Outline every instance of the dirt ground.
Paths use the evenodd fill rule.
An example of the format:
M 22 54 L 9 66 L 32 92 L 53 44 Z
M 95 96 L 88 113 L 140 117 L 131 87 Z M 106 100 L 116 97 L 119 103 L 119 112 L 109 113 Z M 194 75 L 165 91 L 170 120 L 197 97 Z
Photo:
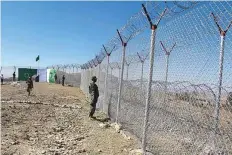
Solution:
M 104 117 L 101 113 L 97 111 L 96 115 L 99 120 L 89 120 L 88 116 L 89 106 L 87 101 L 84 95 L 79 88 L 73 87 L 63 87 L 57 84 L 39 83 L 34 83 L 34 89 L 31 96 L 29 98 L 25 89 L 25 85 L 21 84 L 20 86 L 2 85 L 1 90 L 1 155 L 63 155 L 67 154 L 72 155 L 80 154 L 87 155 L 96 155 L 100 154 L 105 155 L 129 155 L 130 150 L 138 148 L 137 140 L 133 137 L 129 140 L 125 138 L 120 134 L 115 131 L 113 127 L 104 128 L 99 125 Z

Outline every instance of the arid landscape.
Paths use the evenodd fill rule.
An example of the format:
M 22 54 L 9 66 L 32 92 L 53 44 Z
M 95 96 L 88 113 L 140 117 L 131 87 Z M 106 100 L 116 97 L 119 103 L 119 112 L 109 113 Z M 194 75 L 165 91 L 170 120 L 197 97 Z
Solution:
M 116 131 L 112 126 L 107 126 L 111 122 L 105 123 L 104 120 L 105 116 L 98 111 L 96 112 L 97 120 L 90 120 L 88 117 L 89 106 L 86 98 L 79 88 L 73 87 L 63 87 L 57 84 L 39 83 L 34 83 L 34 89 L 30 97 L 27 96 L 26 88 L 24 83 L 17 83 L 2 85 L 1 90 L 1 148 L 2 155 L 39 155 L 43 154 L 48 155 L 61 155 L 66 154 L 73 155 L 78 154 L 95 155 L 99 154 L 106 155 L 126 155 L 130 154 L 130 151 L 138 148 L 137 140 L 131 135 L 129 140 L 124 136 Z

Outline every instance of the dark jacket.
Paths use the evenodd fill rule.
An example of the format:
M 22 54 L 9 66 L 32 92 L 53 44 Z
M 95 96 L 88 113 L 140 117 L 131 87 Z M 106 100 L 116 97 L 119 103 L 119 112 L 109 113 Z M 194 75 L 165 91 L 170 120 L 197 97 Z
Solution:
M 90 94 L 92 99 L 97 99 L 99 97 L 99 93 L 98 86 L 94 83 L 90 83 L 89 90 L 89 94 Z

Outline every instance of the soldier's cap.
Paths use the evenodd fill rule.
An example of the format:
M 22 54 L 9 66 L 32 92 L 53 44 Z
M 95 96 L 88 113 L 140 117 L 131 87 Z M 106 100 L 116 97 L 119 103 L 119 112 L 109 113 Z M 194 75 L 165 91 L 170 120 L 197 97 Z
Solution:
M 94 76 L 92 77 L 92 81 L 95 80 L 97 80 L 97 78 L 98 77 Z

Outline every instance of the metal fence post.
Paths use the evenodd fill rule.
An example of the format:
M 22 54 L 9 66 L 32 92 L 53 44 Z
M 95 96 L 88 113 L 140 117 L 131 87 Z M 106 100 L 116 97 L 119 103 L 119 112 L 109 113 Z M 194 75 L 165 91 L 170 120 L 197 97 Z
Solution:
M 143 76 L 144 72 L 143 74 L 144 66 L 144 61 L 141 61 L 141 65 L 142 63 L 141 68 L 142 66 L 141 73 L 140 86 L 141 91 L 141 95 L 142 103 L 144 101 L 145 97 L 143 96 L 145 96 L 144 92 L 143 83 Z
M 103 44 L 103 46 L 104 50 L 107 56 L 107 63 L 106 72 L 105 79 L 104 94 L 104 101 L 103 110 L 107 115 L 108 113 L 108 103 L 109 105 L 108 98 L 108 78 L 109 64 L 110 60 L 109 59 L 111 54 L 115 48 L 116 47 L 115 45 L 109 53 Z
M 167 88 L 168 77 L 169 63 L 169 58 L 170 54 L 175 46 L 176 46 L 176 42 L 169 51 L 167 50 L 161 41 L 160 42 L 162 47 L 165 53 L 166 57 L 166 68 L 165 77 L 165 81 L 164 96 L 164 104 L 166 102 Z
M 165 79 L 165 92 L 164 96 L 165 94 L 164 99 L 164 104 L 166 102 L 166 98 L 167 88 L 168 77 L 169 63 L 169 55 L 170 57 L 169 53 L 167 56 L 166 54 L 166 66 Z
M 222 88 L 223 69 L 224 55 L 224 49 L 225 37 L 227 32 L 232 24 L 232 20 L 230 23 L 226 29 L 227 30 L 221 30 L 223 29 L 219 26 L 216 16 L 212 13 L 211 13 L 214 19 L 214 21 L 217 26 L 221 37 L 220 48 L 219 65 L 219 69 L 218 86 L 218 91 L 216 103 L 215 112 L 215 132 L 217 132 L 219 128 L 217 127 L 219 127 L 220 111 L 221 94 Z
M 117 110 L 116 119 L 116 123 L 118 123 L 118 118 L 120 109 L 121 99 L 122 91 L 123 81 L 123 77 L 124 69 L 125 59 L 126 47 L 129 40 L 131 39 L 132 35 L 130 35 L 128 39 L 127 38 L 126 42 L 124 42 L 121 35 L 119 31 L 117 30 L 118 35 L 121 41 L 123 48 L 121 62 L 121 70 L 120 79 L 119 86 L 118 97 Z
M 119 86 L 118 99 L 117 110 L 116 121 L 118 124 L 118 119 L 120 106 L 121 98 L 122 90 L 123 76 L 124 70 L 125 56 L 126 48 L 127 44 L 125 42 L 123 45 L 123 49 L 121 61 L 122 61 L 121 64 L 121 68 L 120 79 Z
M 107 108 L 108 106 L 107 107 L 108 104 L 108 98 L 107 100 L 108 96 L 108 78 L 109 64 L 109 57 L 111 56 L 107 55 L 107 63 L 105 77 L 105 81 L 104 96 L 104 100 L 103 111 L 109 113 L 105 110 L 109 109 Z
M 152 27 L 151 38 L 151 43 L 150 58 L 149 75 L 147 91 L 146 100 L 145 113 L 144 122 L 143 133 L 142 144 L 142 148 L 144 155 L 146 152 L 146 137 L 147 127 L 148 115 L 148 111 L 150 103 L 151 93 L 151 89 L 153 73 L 154 60 L 154 56 L 155 42 L 156 27 L 154 27 L 156 26 Z
M 215 125 L 215 129 L 217 130 L 219 125 L 220 105 L 221 98 L 222 82 L 223 67 L 224 55 L 224 49 L 225 35 L 221 35 L 220 49 L 219 64 L 219 69 L 218 84 L 218 94 L 216 103 L 216 107 L 215 112 L 216 116 L 215 120 L 216 118 L 215 122 L 216 120 Z
M 143 92 L 143 73 L 144 67 L 144 63 L 147 58 L 149 53 L 146 53 L 148 54 L 144 57 L 141 57 L 139 53 L 137 51 L 137 54 L 141 63 L 141 68 L 142 66 L 141 73 L 140 86 L 140 87 Z
M 150 57 L 149 75 L 147 91 L 146 100 L 145 112 L 144 121 L 143 131 L 142 144 L 142 150 L 144 155 L 146 154 L 146 148 L 147 130 L 149 114 L 148 110 L 149 110 L 151 94 L 151 89 L 153 74 L 154 58 L 155 46 L 155 42 L 156 30 L 158 25 L 167 9 L 164 10 L 161 15 L 159 19 L 158 20 L 157 24 L 153 24 L 149 15 L 144 5 L 142 4 L 143 9 L 145 14 L 147 18 L 149 23 L 150 23 L 151 33 Z

